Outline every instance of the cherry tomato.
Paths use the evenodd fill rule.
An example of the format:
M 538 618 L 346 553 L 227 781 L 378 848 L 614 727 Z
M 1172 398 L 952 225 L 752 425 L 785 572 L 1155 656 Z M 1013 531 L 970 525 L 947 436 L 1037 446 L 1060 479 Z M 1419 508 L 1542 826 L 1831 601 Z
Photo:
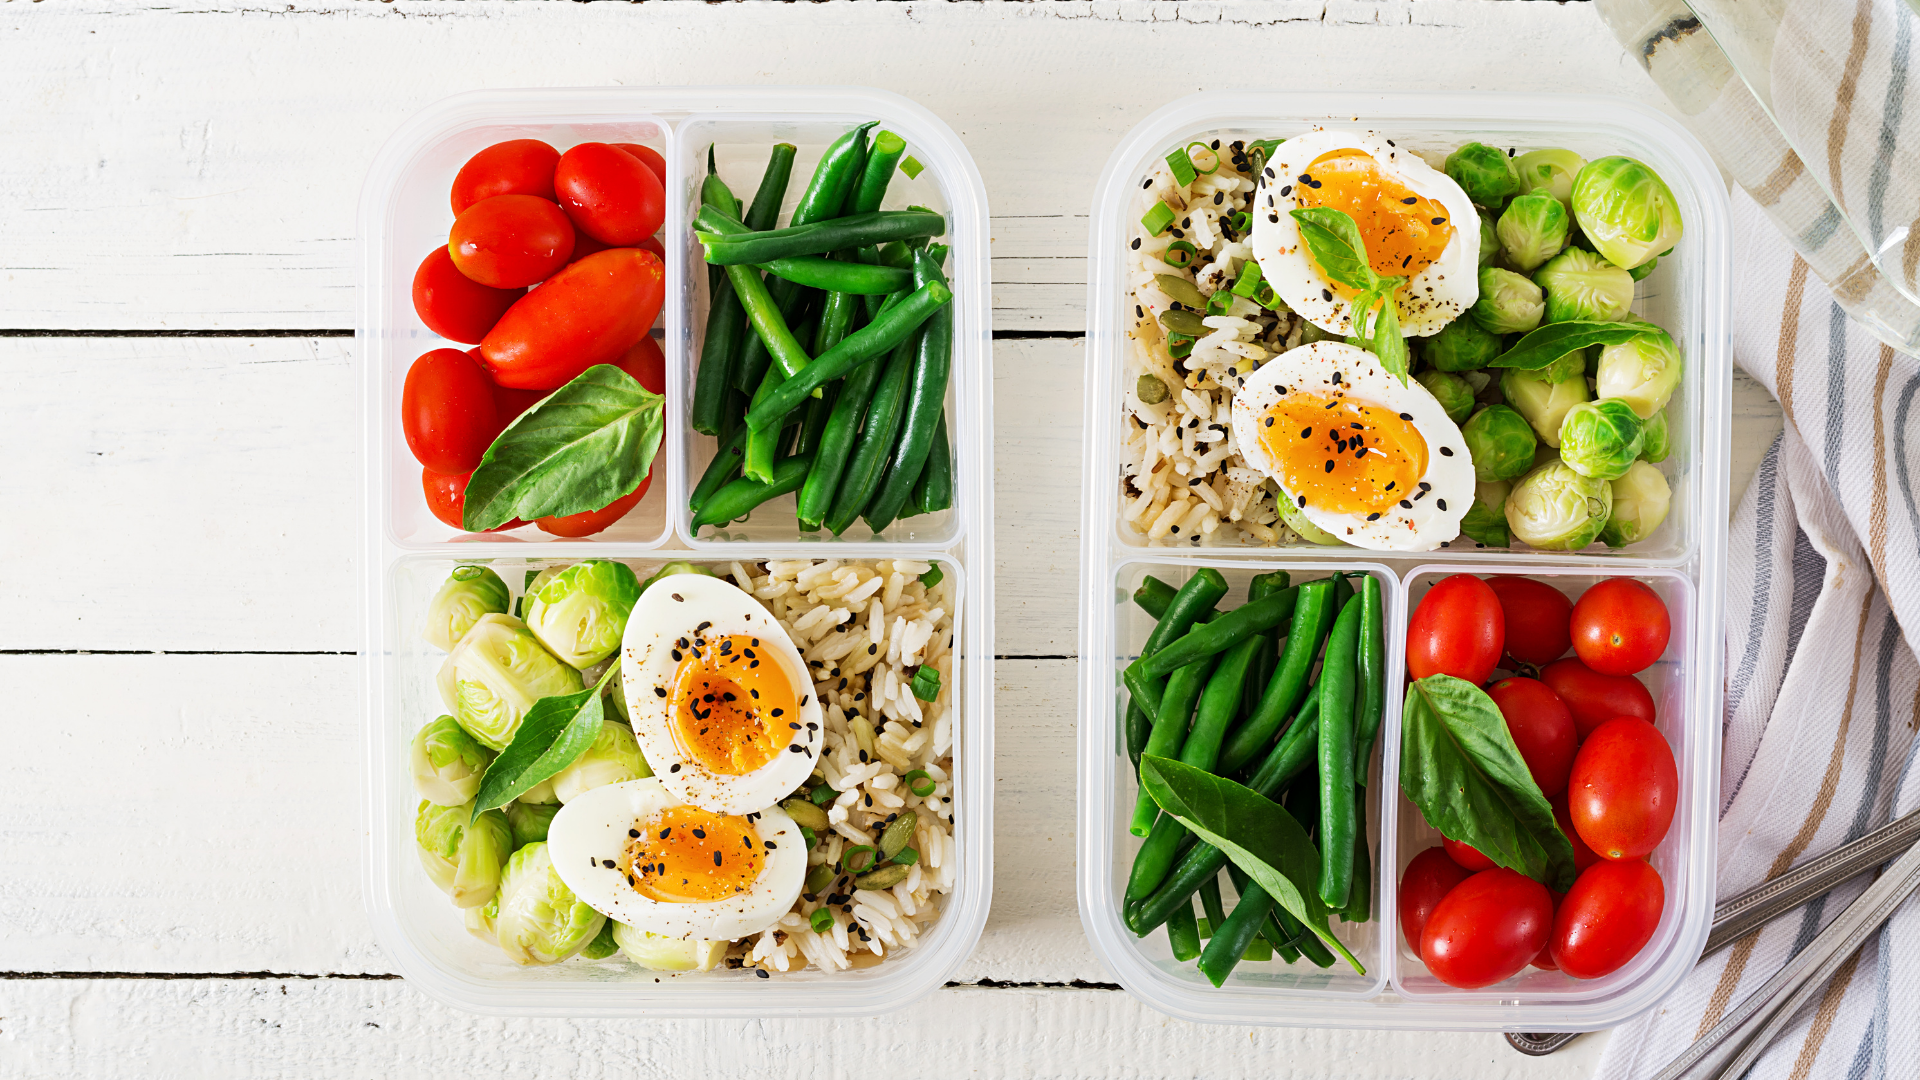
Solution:
M 1541 949 L 1531 962 L 1533 966 L 1545 970 L 1558 970 L 1558 966 L 1552 956 L 1552 938 L 1550 933 L 1548 944 Z M 1566 894 L 1556 892 L 1549 888 L 1548 892 L 1553 912 L 1556 917 Z
M 1664 885 L 1657 871 L 1644 861 L 1600 862 L 1581 873 L 1555 915 L 1550 939 L 1553 959 L 1564 973 L 1576 979 L 1594 979 L 1612 973 L 1637 955 L 1655 933 L 1664 903 Z
M 1397 898 L 1399 920 L 1407 945 L 1418 954 L 1424 928 L 1434 909 L 1451 890 L 1472 874 L 1461 867 L 1442 848 L 1428 848 L 1410 860 L 1401 878 Z
M 613 363 L 641 384 L 644 389 L 656 394 L 663 394 L 665 390 L 665 359 L 659 344 L 648 334 L 641 337 L 635 345 Z
M 1671 633 L 1668 609 L 1652 589 L 1640 581 L 1628 578 L 1609 578 L 1589 588 L 1572 607 L 1571 630 L 1575 652 L 1588 667 L 1603 675 L 1630 676 L 1652 664 L 1664 653 Z
M 1572 847 L 1576 872 L 1583 871 L 1589 866 L 1601 860 L 1580 836 L 1573 824 L 1566 798 L 1563 796 L 1552 801 L 1556 822 Z
M 1516 677 L 1502 680 L 1489 689 L 1489 695 L 1499 709 L 1532 777 L 1545 796 L 1551 799 L 1565 792 L 1569 774 L 1579 741 L 1571 713 L 1556 693 L 1543 682 L 1535 679 Z
M 496 383 L 512 388 L 554 390 L 595 364 L 612 362 L 630 350 L 651 327 L 664 299 L 664 264 L 653 254 L 633 248 L 619 248 L 598 253 L 561 270 L 510 308 L 480 345 L 488 368 Z
M 447 246 L 433 248 L 421 263 L 413 279 L 412 296 L 416 312 L 430 331 L 448 339 L 465 344 L 478 344 L 506 310 L 524 293 L 524 289 L 494 289 L 466 277 L 455 265 Z
M 577 227 L 607 244 L 619 246 L 639 244 L 659 230 L 664 220 L 665 194 L 662 182 L 646 164 L 630 153 L 605 143 L 582 143 L 570 149 L 559 160 L 554 181 L 559 202 Z
M 417 460 L 430 471 L 455 475 L 472 472 L 501 428 L 491 380 L 465 352 L 451 348 L 434 350 L 419 357 L 407 372 L 402 394 L 401 418 L 406 441 Z
M 1648 722 L 1633 718 L 1619 718 L 1597 728 L 1581 746 L 1573 764 L 1568 791 L 1569 815 L 1579 835 L 1601 858 L 1616 861 L 1638 859 L 1652 852 L 1669 830 L 1677 803 L 1678 779 L 1674 756 L 1664 736 Z
M 430 510 L 439 521 L 455 529 L 463 529 L 464 492 L 471 474 L 442 474 L 423 469 L 422 478 L 424 494 Z M 529 524 L 521 519 L 514 519 L 488 532 L 500 532 Z
M 547 396 L 547 391 L 523 390 L 495 385 L 494 390 L 497 411 L 503 430 L 522 414 Z
M 1502 575 L 1488 579 L 1487 583 L 1497 596 L 1504 614 L 1506 652 L 1519 662 L 1537 665 L 1548 663 L 1565 654 L 1571 644 L 1569 625 L 1572 602 L 1562 593 L 1543 582 L 1525 577 Z
M 481 284 L 503 289 L 521 288 L 535 284 L 566 265 L 574 243 L 574 227 L 556 204 L 533 196 L 510 194 L 481 200 L 459 216 L 451 230 L 449 248 L 454 263 L 461 273 Z
M 666 176 L 666 165 L 663 155 L 649 147 L 634 143 L 613 143 L 614 147 L 625 151 L 637 158 L 664 183 Z
M 1447 577 L 1432 587 L 1419 604 L 1409 625 L 1406 663 L 1410 675 L 1417 679 L 1441 672 L 1477 684 L 1485 682 L 1499 661 L 1505 637 L 1504 615 L 1498 597 L 1485 581 L 1466 573 Z
M 1602 724 L 1621 716 L 1635 717 L 1651 723 L 1655 718 L 1655 706 L 1650 691 L 1634 677 L 1602 675 L 1594 671 L 1577 658 L 1568 657 L 1548 665 L 1541 670 L 1541 679 L 1557 693 L 1570 710 L 1579 738 L 1583 740 Z
M 624 517 L 645 495 L 650 485 L 650 471 L 634 491 L 597 510 L 557 517 L 552 516 L 539 518 L 535 523 L 540 530 L 553 535 L 572 538 L 589 536 L 604 530 Z
M 1545 886 L 1510 869 L 1497 867 L 1474 875 L 1451 890 L 1433 911 L 1423 931 L 1421 955 L 1431 973 L 1449 986 L 1470 989 L 1499 983 L 1524 969 L 1548 942 L 1553 918 L 1551 899 Z
M 522 194 L 555 200 L 553 175 L 561 154 L 551 146 L 536 139 L 521 139 L 497 143 L 482 150 L 469 159 L 456 176 L 451 189 L 451 208 L 457 217 L 474 203 L 500 194 Z
M 579 261 L 589 255 L 610 249 L 611 245 L 606 244 L 591 236 L 582 230 L 575 229 L 575 247 L 569 259 L 569 264 Z M 664 262 L 664 248 L 657 253 L 661 256 Z
M 1460 867 L 1471 874 L 1493 868 L 1497 864 L 1476 848 L 1464 842 L 1442 837 L 1442 843 L 1445 853 Z

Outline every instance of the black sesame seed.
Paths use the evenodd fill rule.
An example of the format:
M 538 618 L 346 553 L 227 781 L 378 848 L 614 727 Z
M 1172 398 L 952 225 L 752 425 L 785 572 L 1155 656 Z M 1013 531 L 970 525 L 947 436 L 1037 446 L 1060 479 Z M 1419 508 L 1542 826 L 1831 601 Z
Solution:
M 1350 429 L 1364 431 L 1365 429 L 1361 423 L 1357 422 L 1350 422 L 1349 426 Z
M 1402 203 L 1406 205 L 1415 205 L 1418 201 L 1418 196 L 1409 196 L 1401 200 Z
M 1292 189 L 1292 185 L 1290 184 L 1282 187 L 1279 192 L 1280 196 L 1285 197 L 1289 195 Z
M 1150 177 L 1143 180 L 1143 190 L 1152 188 L 1152 179 Z
M 1297 496 L 1297 505 L 1303 510 L 1307 503 L 1307 501 L 1304 495 Z
M 635 829 L 629 828 L 628 834 L 630 838 L 639 838 L 641 834 Z
M 716 851 L 713 854 L 713 862 L 716 867 L 721 866 L 723 862 L 722 852 Z
M 1343 377 L 1341 372 L 1335 371 L 1332 375 L 1331 382 L 1336 385 L 1341 383 Z
M 1450 457 L 1454 456 L 1454 452 L 1448 447 L 1442 446 L 1440 449 L 1440 453 L 1444 456 Z
M 1323 288 L 1322 292 L 1323 300 L 1330 302 L 1333 299 L 1331 291 Z
M 788 748 L 791 752 L 798 753 L 804 753 L 805 751 L 801 745 L 797 744 L 790 744 Z
M 1311 426 L 1305 428 L 1301 431 L 1300 438 L 1305 439 L 1311 437 L 1313 430 Z
M 616 864 L 613 860 L 602 860 L 601 865 L 606 868 L 611 869 L 615 868 Z
M 1221 204 L 1224 199 L 1224 192 L 1216 192 L 1213 198 L 1213 202 L 1217 205 Z
M 1447 508 L 1444 499 L 1437 499 L 1436 502 L 1438 509 L 1444 512 Z
M 1419 488 L 1423 492 L 1431 490 L 1431 485 L 1427 482 L 1422 481 L 1417 483 Z
M 1131 241 L 1131 248 L 1134 250 L 1138 250 L 1141 245 L 1141 239 L 1137 237 Z
M 670 766 L 670 773 L 678 773 L 682 767 L 678 762 Z
M 1335 463 L 1331 458 L 1325 462 L 1325 472 L 1330 473 L 1334 470 Z
M 663 687 L 656 687 L 655 692 L 657 696 L 664 699 L 668 696 L 667 690 Z
M 1404 421 L 1413 421 L 1413 416 L 1409 413 L 1403 412 L 1398 414 L 1400 419 Z
M 1412 504 L 1410 501 L 1403 499 L 1398 504 L 1401 509 L 1412 509 Z
M 669 594 L 673 600 L 677 602 L 684 602 L 684 598 L 678 593 Z
M 1437 225 L 1446 223 L 1446 217 L 1435 217 L 1431 219 L 1431 224 Z
M 1377 512 L 1369 514 L 1366 520 L 1370 522 L 1377 520 L 1381 515 Z
M 1271 427 L 1274 423 L 1274 418 L 1270 416 L 1264 419 L 1264 426 Z
M 1392 490 L 1397 482 L 1395 481 L 1389 481 L 1385 486 L 1384 490 Z

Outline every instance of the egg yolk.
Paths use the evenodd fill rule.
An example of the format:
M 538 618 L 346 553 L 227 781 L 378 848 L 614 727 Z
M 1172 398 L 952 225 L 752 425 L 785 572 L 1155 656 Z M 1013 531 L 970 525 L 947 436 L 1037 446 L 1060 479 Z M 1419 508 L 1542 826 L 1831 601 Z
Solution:
M 1426 470 L 1428 445 L 1408 415 L 1346 397 L 1342 392 L 1330 397 L 1302 391 L 1283 395 L 1264 417 L 1259 441 L 1276 464 L 1286 493 L 1307 500 L 1303 505 L 1334 513 L 1379 516 L 1403 500 L 1416 499 L 1418 481 Z
M 679 805 L 633 823 L 621 866 L 633 888 L 648 899 L 663 903 L 696 903 L 716 901 L 746 891 L 759 876 L 766 857 L 753 824 L 744 816 L 716 814 L 690 805 Z
M 673 654 L 678 663 L 673 692 L 673 732 L 680 751 L 710 771 L 728 775 L 745 775 L 763 766 L 791 743 L 799 713 L 791 684 L 778 663 L 761 646 L 760 638 L 739 634 L 709 639 L 698 636 L 677 640 Z
M 1371 267 L 1378 274 L 1411 278 L 1439 258 L 1455 234 L 1446 209 L 1439 203 L 1413 192 L 1363 150 L 1349 148 L 1331 151 L 1315 159 L 1299 176 L 1293 178 L 1295 204 L 1301 207 L 1327 207 L 1343 211 L 1353 218 L 1363 238 Z

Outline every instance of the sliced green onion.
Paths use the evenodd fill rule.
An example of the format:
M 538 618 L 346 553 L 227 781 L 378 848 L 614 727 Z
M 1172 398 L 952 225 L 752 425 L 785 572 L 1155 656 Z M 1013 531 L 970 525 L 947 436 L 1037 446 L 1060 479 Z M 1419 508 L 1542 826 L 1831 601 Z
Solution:
M 1140 220 L 1151 236 L 1160 236 L 1175 220 L 1175 212 L 1162 200 L 1157 202 Z
M 1265 308 L 1275 311 L 1285 311 L 1289 310 L 1273 289 L 1270 283 L 1262 280 L 1254 297 L 1255 302 Z
M 1233 294 L 1245 298 L 1255 298 L 1263 281 L 1262 272 L 1256 260 L 1248 258 L 1243 265 L 1240 274 L 1232 288 Z
M 1234 293 L 1228 290 L 1223 289 L 1217 291 L 1208 298 L 1206 309 L 1208 315 L 1225 315 L 1230 307 Z
M 1217 171 L 1219 163 L 1218 153 L 1211 148 L 1208 144 L 1196 141 L 1188 145 L 1185 152 L 1196 171 L 1201 174 L 1210 175 Z
M 941 686 L 940 674 L 934 667 L 922 665 L 916 672 L 910 681 L 910 688 L 915 697 L 922 701 L 932 702 L 938 698 Z
M 838 792 L 823 784 L 813 790 L 809 798 L 816 805 L 824 805 L 838 797 Z
M 870 845 L 857 845 L 846 850 L 843 855 L 841 863 L 843 870 L 850 874 L 860 874 L 872 869 L 879 858 L 876 849 Z M 867 858 L 859 865 L 855 866 L 855 857 L 863 853 Z
M 1191 184 L 1197 175 L 1195 167 L 1185 149 L 1179 149 L 1167 155 L 1166 160 L 1178 184 L 1183 187 Z
M 914 156 L 908 155 L 902 159 L 898 168 L 911 179 L 916 179 L 925 167 Z
M 823 934 L 829 931 L 835 922 L 830 909 L 823 907 L 814 911 L 810 917 L 809 922 L 812 931 L 818 934 Z
M 911 866 L 918 862 L 919 856 L 917 850 L 911 847 L 905 847 L 890 860 L 898 865 Z
M 812 830 L 805 826 L 800 826 L 800 830 L 807 847 L 810 848 L 817 842 L 817 834 Z
M 1181 334 L 1168 334 L 1166 340 L 1170 355 L 1175 358 L 1184 358 L 1190 355 L 1196 339 L 1190 336 Z
M 1235 212 L 1229 220 L 1230 225 L 1234 232 L 1243 234 L 1251 230 L 1252 221 L 1250 213 L 1244 210 Z
M 918 577 L 924 587 L 931 588 L 936 586 L 945 578 L 940 566 L 935 565 Z
M 1177 269 L 1183 269 L 1192 265 L 1198 254 L 1198 248 L 1193 244 L 1184 240 L 1178 240 L 1170 244 L 1162 256 L 1163 262 Z
M 914 795 L 923 799 L 933 794 L 936 788 L 936 784 L 925 770 L 916 769 L 906 773 L 903 778 Z

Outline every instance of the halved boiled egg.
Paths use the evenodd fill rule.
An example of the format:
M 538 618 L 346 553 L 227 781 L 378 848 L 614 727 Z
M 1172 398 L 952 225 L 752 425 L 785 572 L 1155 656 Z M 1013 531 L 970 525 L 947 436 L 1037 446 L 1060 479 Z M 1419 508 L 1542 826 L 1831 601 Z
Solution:
M 1479 218 L 1472 202 L 1456 182 L 1415 155 L 1376 135 L 1317 129 L 1284 142 L 1273 150 L 1255 195 L 1251 245 L 1264 277 L 1295 312 L 1331 334 L 1352 334 L 1352 303 L 1358 292 L 1329 278 L 1303 244 L 1292 209 L 1325 206 L 1348 213 L 1358 226 L 1370 265 L 1379 274 L 1411 279 L 1397 293 L 1399 323 L 1404 336 L 1431 336 L 1472 306 L 1478 295 Z
M 624 635 L 622 674 L 633 730 L 652 771 L 676 798 L 717 813 L 740 814 L 772 805 L 796 789 L 812 771 L 823 746 L 823 719 L 809 672 L 786 631 L 759 601 L 727 581 L 701 574 L 678 574 L 652 583 L 632 609 Z
M 1282 498 L 1290 500 L 1309 521 L 1345 543 L 1378 550 L 1432 550 L 1458 536 L 1460 520 L 1474 502 L 1475 476 L 1464 438 L 1438 401 L 1418 381 L 1401 382 L 1382 368 L 1375 354 L 1344 343 L 1324 341 L 1301 346 L 1271 359 L 1248 377 L 1232 398 L 1233 430 L 1240 452 L 1250 465 L 1279 483 Z
M 547 843 L 555 871 L 580 900 L 618 922 L 658 936 L 686 940 L 736 940 L 766 929 L 790 910 L 801 890 L 807 868 L 807 846 L 797 825 L 776 806 L 743 815 L 720 813 L 689 804 L 673 795 L 657 777 L 592 788 L 564 805 L 550 823 Z

